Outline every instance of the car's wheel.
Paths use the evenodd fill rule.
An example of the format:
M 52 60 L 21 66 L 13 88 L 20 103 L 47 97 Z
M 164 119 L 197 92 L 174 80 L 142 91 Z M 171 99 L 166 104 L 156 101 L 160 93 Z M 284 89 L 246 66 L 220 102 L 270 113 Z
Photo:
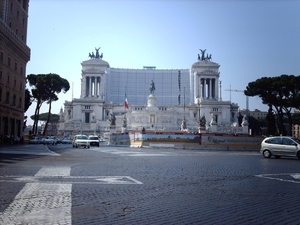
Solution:
M 297 154 L 298 159 L 300 159 L 300 151 L 298 151 Z
M 279 155 L 275 155 L 275 159 L 276 158 L 278 159 L 282 157 Z
M 268 150 L 264 150 L 263 152 L 263 156 L 266 158 L 270 158 L 271 156 L 271 152 Z
M 86 147 L 89 148 L 90 148 L 90 146 Z

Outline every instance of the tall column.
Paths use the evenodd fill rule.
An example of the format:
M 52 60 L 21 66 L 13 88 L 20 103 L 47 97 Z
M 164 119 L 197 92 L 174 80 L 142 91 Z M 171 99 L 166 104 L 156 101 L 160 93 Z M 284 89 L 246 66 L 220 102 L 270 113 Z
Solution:
M 218 89 L 219 85 L 218 87 L 219 83 L 219 79 L 217 77 L 215 80 L 215 99 L 218 100 L 218 96 L 219 88 Z
M 197 72 L 194 72 L 193 81 L 193 89 L 192 87 L 193 99 L 194 103 L 196 102 L 197 90 L 197 84 L 198 86 L 197 81 L 198 80 L 197 77 L 198 77 Z M 181 89 L 182 91 L 182 86 Z M 182 100 L 182 95 L 181 98 Z
M 211 100 L 212 96 L 212 79 L 209 79 L 209 97 Z
M 99 96 L 99 78 L 97 75 L 96 80 L 96 96 Z
M 91 94 L 93 98 L 95 95 L 95 78 L 93 75 L 92 84 L 92 93 Z
M 88 76 L 86 76 L 85 81 L 85 97 L 88 97 L 89 94 L 88 89 Z
M 206 78 L 204 78 L 203 81 L 204 85 L 203 86 L 203 98 L 206 99 L 206 81 L 207 83 Z
M 89 91 L 88 94 L 89 92 L 89 97 L 93 96 L 92 95 L 92 78 L 93 77 L 89 76 L 89 80 L 90 78 L 89 83 Z
M 201 79 L 200 86 L 200 99 L 203 99 L 203 79 Z

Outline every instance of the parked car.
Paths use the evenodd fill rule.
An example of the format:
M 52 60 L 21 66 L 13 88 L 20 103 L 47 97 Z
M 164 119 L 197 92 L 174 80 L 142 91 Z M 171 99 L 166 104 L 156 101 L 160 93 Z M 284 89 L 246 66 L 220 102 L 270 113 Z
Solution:
M 101 142 L 105 142 L 105 139 L 101 137 L 102 138 L 99 138 L 100 143 Z
M 98 146 L 99 148 L 99 144 L 100 145 L 98 136 L 93 135 L 89 135 L 89 138 L 88 136 L 90 143 L 90 145 L 93 146 Z
M 48 144 L 46 145 L 50 144 L 53 145 L 57 145 L 57 138 L 53 136 L 47 136 L 49 137 L 45 137 L 43 140 L 43 144 L 45 145 Z
M 63 138 L 62 140 L 62 144 L 72 144 L 72 142 L 71 138 Z
M 268 137 L 263 140 L 261 144 L 261 148 L 260 152 L 265 158 L 269 158 L 272 156 L 279 158 L 282 156 L 297 156 L 299 160 L 300 158 L 300 142 L 296 138 L 287 136 L 276 136 L 272 137 Z
M 29 141 L 29 144 L 40 144 L 41 143 L 41 139 L 38 137 L 31 137 Z
M 85 135 L 75 135 L 74 140 L 73 138 L 72 145 L 74 149 L 76 147 L 77 148 L 79 147 L 90 148 L 90 143 L 88 137 Z
M 57 141 L 58 145 L 60 143 L 62 143 L 63 137 L 57 137 Z

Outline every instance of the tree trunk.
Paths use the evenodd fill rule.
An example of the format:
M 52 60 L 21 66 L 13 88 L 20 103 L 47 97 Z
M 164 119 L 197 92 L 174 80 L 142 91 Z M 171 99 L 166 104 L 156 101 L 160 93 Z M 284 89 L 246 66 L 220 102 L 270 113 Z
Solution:
M 46 122 L 45 125 L 43 133 L 45 135 L 47 130 L 48 124 L 50 120 L 51 112 L 51 101 L 50 99 L 49 104 L 48 117 Z

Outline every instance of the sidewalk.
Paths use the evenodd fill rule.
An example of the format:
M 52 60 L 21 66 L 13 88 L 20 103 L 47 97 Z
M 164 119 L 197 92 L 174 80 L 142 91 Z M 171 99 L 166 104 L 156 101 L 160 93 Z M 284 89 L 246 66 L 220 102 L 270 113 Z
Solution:
M 50 150 L 49 150 L 47 145 L 39 144 L 12 144 L 14 145 L 8 144 L 1 144 L 0 147 L 0 154 L 16 154 L 35 155 L 45 155 L 58 156 L 60 155 L 56 153 Z

